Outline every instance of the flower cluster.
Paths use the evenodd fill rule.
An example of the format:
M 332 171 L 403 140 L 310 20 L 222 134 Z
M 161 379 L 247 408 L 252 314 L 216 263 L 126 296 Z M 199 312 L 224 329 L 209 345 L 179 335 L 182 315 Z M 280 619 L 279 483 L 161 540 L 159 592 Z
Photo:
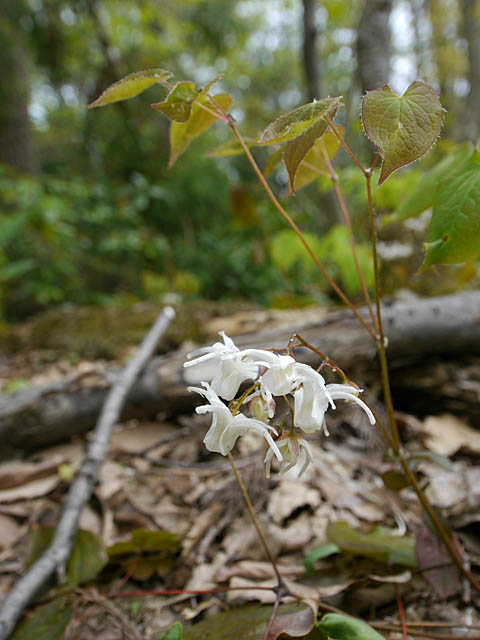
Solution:
M 304 452 L 304 464 L 299 474 L 303 473 L 312 459 L 311 447 L 303 435 L 296 430 L 309 434 L 322 430 L 328 435 L 325 418 L 328 408 L 335 409 L 335 400 L 343 399 L 356 403 L 364 410 L 372 424 L 376 421 L 369 408 L 358 396 L 361 390 L 349 384 L 327 384 L 321 374 L 308 365 L 299 363 L 289 355 L 280 355 L 270 351 L 255 349 L 240 350 L 224 332 L 219 332 L 224 340 L 188 354 L 189 361 L 183 365 L 189 367 L 208 360 L 215 364 L 216 373 L 210 383 L 202 381 L 203 388 L 190 386 L 189 390 L 198 393 L 209 403 L 196 408 L 198 414 L 212 413 L 212 423 L 203 441 L 208 450 L 226 455 L 231 451 L 239 437 L 251 430 L 263 435 L 269 447 L 265 459 L 267 477 L 270 473 L 271 462 L 274 455 L 280 463 L 282 474 L 297 464 L 302 448 Z M 291 424 L 288 430 L 272 426 L 268 423 L 275 415 L 275 396 L 294 396 L 291 404 Z M 249 380 L 253 384 L 237 399 L 241 385 Z M 250 417 L 239 411 L 245 405 L 249 408 Z

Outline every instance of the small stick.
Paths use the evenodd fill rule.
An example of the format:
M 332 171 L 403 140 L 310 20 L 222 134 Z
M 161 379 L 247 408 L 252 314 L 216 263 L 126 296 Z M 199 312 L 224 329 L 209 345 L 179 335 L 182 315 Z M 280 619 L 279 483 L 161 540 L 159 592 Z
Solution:
M 175 315 L 173 307 L 166 307 L 160 315 L 146 336 L 132 359 L 125 368 L 117 381 L 108 394 L 83 463 L 70 488 L 67 500 L 50 546 L 18 581 L 6 597 L 0 608 L 0 640 L 6 640 L 13 630 L 23 611 L 52 574 L 56 572 L 58 583 L 64 583 L 66 573 L 66 565 L 74 543 L 81 511 L 90 498 L 98 473 L 99 468 L 105 458 L 113 426 L 117 421 L 128 393 L 139 373 L 151 356 L 157 344 Z

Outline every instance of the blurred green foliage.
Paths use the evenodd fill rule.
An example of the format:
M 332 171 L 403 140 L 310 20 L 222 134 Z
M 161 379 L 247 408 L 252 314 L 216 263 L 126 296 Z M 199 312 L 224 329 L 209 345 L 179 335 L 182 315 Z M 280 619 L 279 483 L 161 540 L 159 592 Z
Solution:
M 158 84 L 133 100 L 92 111 L 83 108 L 106 87 L 131 71 L 161 66 L 173 71 L 176 80 L 189 79 L 201 87 L 219 72 L 225 73 L 216 88 L 233 96 L 233 113 L 246 137 L 256 138 L 270 121 L 306 101 L 301 57 L 302 21 L 300 1 L 281 0 L 266 5 L 248 0 L 187 0 L 181 3 L 147 0 L 134 4 L 125 0 L 14 0 L 7 0 L 13 11 L 11 23 L 27 44 L 30 61 L 30 114 L 38 163 L 37 175 L 24 175 L 4 166 L 0 168 L 0 317 L 15 320 L 60 303 L 97 304 L 144 299 L 160 301 L 170 294 L 187 298 L 244 298 L 264 304 L 300 304 L 322 300 L 331 293 L 314 270 L 297 251 L 276 212 L 258 189 L 256 179 L 242 157 L 211 159 L 203 155 L 230 139 L 227 128 L 216 124 L 168 171 L 168 122 L 149 105 L 165 99 L 166 90 Z M 325 0 L 317 10 L 324 94 L 343 95 L 346 106 L 339 114 L 349 145 L 369 160 L 373 152 L 361 134 L 358 116 L 359 92 L 355 82 L 355 29 L 364 3 L 360 0 Z M 320 177 L 287 201 L 288 210 L 317 247 L 333 277 L 354 297 L 358 292 L 344 230 L 327 231 L 339 221 L 327 180 Z M 347 156 L 341 151 L 334 162 L 351 211 L 355 233 L 360 243 L 361 261 L 368 262 L 365 188 L 360 172 L 349 168 Z M 382 215 L 393 212 L 418 180 L 420 168 L 400 172 L 377 191 L 377 207 Z M 279 195 L 286 195 L 287 176 L 280 166 L 268 179 Z M 253 150 L 262 167 L 269 157 L 265 149 Z M 440 143 L 425 162 L 443 157 Z

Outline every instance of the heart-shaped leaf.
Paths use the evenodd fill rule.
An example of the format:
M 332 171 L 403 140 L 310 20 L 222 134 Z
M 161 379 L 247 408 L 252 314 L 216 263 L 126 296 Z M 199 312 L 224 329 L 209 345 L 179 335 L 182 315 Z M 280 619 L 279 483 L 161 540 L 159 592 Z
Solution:
M 153 103 L 151 107 L 162 112 L 171 120 L 181 123 L 187 122 L 190 117 L 193 103 L 195 99 L 201 92 L 197 90 L 194 82 L 188 81 L 182 81 L 175 84 L 165 100 L 159 103 Z
M 382 184 L 393 171 L 408 164 L 421 157 L 432 147 L 439 135 L 443 119 L 444 111 L 433 88 L 425 82 L 415 81 L 410 85 L 402 96 L 395 94 L 388 85 L 367 93 L 362 99 L 362 120 L 365 133 L 377 146 L 383 159 L 378 185 Z
M 329 638 L 333 640 L 384 640 L 384 637 L 366 623 L 359 619 L 344 615 L 333 613 L 327 613 L 322 618 L 317 628 L 319 628 Z
M 185 122 L 178 122 L 172 121 L 170 129 L 170 149 L 169 168 L 173 166 L 178 157 L 184 153 L 190 144 L 192 140 L 199 136 L 219 119 L 212 113 L 210 112 L 214 110 L 210 96 L 202 95 L 197 98 L 192 107 L 189 119 Z M 213 99 L 218 106 L 224 111 L 228 109 L 232 101 L 230 96 L 225 93 L 214 95 Z M 200 106 L 203 104 L 211 110 L 207 111 Z
M 162 83 L 173 75 L 170 71 L 158 68 L 136 72 L 129 75 L 116 82 L 109 87 L 93 102 L 88 105 L 88 108 L 92 108 L 104 106 L 119 101 L 125 100 L 133 97 L 141 93 L 154 84 L 158 83 Z
M 435 193 L 433 212 L 431 221 L 424 244 L 425 254 L 425 260 L 418 272 L 422 272 L 434 264 L 451 264 L 469 261 L 480 256 L 480 152 L 475 151 L 471 158 L 456 171 L 441 182 Z

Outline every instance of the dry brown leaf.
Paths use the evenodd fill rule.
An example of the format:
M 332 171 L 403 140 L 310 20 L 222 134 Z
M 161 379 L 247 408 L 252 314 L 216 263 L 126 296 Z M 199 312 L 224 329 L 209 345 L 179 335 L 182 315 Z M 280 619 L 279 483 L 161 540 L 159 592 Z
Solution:
M 183 539 L 182 542 L 182 551 L 183 555 L 188 555 L 202 537 L 207 531 L 219 518 L 224 509 L 224 506 L 218 503 L 214 503 L 200 514 L 195 520 L 191 528 Z
M 0 503 L 7 503 L 36 498 L 47 495 L 63 481 L 58 475 L 55 475 L 44 478 L 38 479 L 18 487 L 13 488 L 0 491 Z
M 276 579 L 272 578 L 273 579 L 257 582 L 241 577 L 232 577 L 229 584 L 230 587 L 241 587 L 241 589 L 227 592 L 227 601 L 230 602 L 237 599 L 259 602 L 263 604 L 274 604 L 276 597 L 274 590 L 277 584 Z M 262 589 L 258 589 L 258 587 L 263 587 Z M 268 590 L 264 588 L 268 586 Z
M 280 550 L 284 552 L 289 552 L 303 550 L 313 537 L 312 518 L 309 514 L 303 513 L 296 519 L 286 527 L 281 527 L 272 523 L 269 525 L 269 541 L 273 537 L 278 543 Z
M 273 568 L 270 562 L 244 560 L 221 568 L 218 572 L 216 576 L 217 581 L 221 582 L 225 582 L 233 577 L 242 577 L 255 580 L 262 580 L 275 577 Z M 281 564 L 277 563 L 277 567 L 281 575 L 286 578 L 294 579 L 305 574 L 305 567 L 300 564 Z
M 20 486 L 37 479 L 48 477 L 57 473 L 58 466 L 65 463 L 67 459 L 61 456 L 54 456 L 53 458 L 37 463 L 33 462 L 11 461 L 5 462 L 0 464 L 0 490 L 5 490 Z
M 101 467 L 99 473 L 99 483 L 95 492 L 101 502 L 110 500 L 114 495 L 124 487 L 125 481 L 125 468 L 121 465 L 108 459 Z
M 7 549 L 12 544 L 13 544 L 17 537 L 20 529 L 20 525 L 16 521 L 16 520 L 8 516 L 0 514 L 0 550 Z
M 423 430 L 426 435 L 426 447 L 432 451 L 441 455 L 450 456 L 456 453 L 461 447 L 480 455 L 480 432 L 469 426 L 467 422 L 451 414 L 445 414 L 440 416 L 430 416 L 426 418 L 423 424 Z
M 303 507 L 309 507 L 313 510 L 318 507 L 321 501 L 318 491 L 307 486 L 303 483 L 299 481 L 282 480 L 277 488 L 276 487 L 270 495 L 270 499 L 268 507 L 268 513 L 272 519 L 276 524 L 280 524 L 296 510 Z
M 122 426 L 116 429 L 112 436 L 110 447 L 110 452 L 121 452 L 133 454 L 140 453 L 154 446 L 162 440 L 165 436 L 175 432 L 175 427 L 166 423 L 156 422 L 143 422 L 138 424 Z

